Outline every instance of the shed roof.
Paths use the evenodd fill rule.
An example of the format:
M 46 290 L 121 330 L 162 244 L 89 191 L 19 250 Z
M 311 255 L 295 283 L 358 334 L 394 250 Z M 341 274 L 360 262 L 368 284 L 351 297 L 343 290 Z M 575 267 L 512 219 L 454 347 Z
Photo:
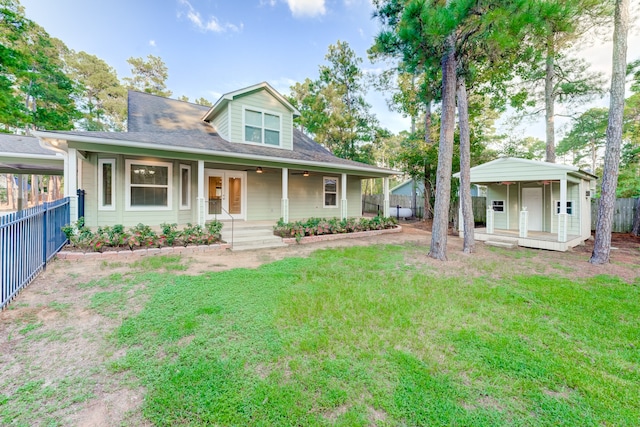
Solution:
M 547 180 L 566 179 L 569 175 L 583 179 L 594 180 L 598 178 L 590 172 L 581 170 L 575 166 L 551 163 L 511 157 L 504 157 L 474 167 L 470 169 L 471 179 L 471 183 L 488 183 L 502 181 L 524 181 Z M 461 174 L 458 172 L 452 176 L 459 178 Z

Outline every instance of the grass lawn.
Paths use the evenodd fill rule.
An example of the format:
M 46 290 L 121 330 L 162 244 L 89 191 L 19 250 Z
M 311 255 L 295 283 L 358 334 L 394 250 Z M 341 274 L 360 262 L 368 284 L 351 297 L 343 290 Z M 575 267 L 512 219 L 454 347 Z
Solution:
M 562 277 L 514 275 L 508 264 L 527 261 L 504 257 L 504 264 L 475 268 L 477 275 L 452 271 L 445 276 L 415 262 L 417 247 L 390 245 L 316 251 L 308 258 L 291 258 L 267 264 L 255 270 L 239 269 L 193 276 L 170 272 L 141 271 L 134 279 L 145 283 L 145 305 L 137 314 L 128 314 L 112 338 L 125 355 L 108 366 L 114 374 L 132 373 L 146 391 L 142 412 L 154 425 L 286 425 L 403 426 L 408 425 L 521 426 L 634 426 L 640 423 L 640 280 L 630 285 L 615 277 L 602 276 L 572 280 Z M 105 291 L 97 296 L 96 306 L 108 312 L 123 306 L 122 296 Z

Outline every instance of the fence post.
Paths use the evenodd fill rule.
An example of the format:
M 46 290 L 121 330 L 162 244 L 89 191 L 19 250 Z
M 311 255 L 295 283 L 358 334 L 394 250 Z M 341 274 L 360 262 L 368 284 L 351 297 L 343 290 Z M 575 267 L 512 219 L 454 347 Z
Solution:
M 48 243 L 47 232 L 48 212 L 49 204 L 45 202 L 43 213 L 43 260 L 42 258 L 43 269 L 46 269 L 47 263 Z

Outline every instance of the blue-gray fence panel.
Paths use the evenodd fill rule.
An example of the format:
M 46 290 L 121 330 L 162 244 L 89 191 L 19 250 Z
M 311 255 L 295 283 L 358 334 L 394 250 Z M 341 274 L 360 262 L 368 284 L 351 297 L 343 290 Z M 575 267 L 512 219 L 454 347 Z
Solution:
M 4 308 L 19 291 L 31 282 L 47 263 L 66 243 L 66 237 L 61 229 L 65 225 L 69 224 L 70 216 L 69 198 L 66 198 L 0 217 L 0 308 Z

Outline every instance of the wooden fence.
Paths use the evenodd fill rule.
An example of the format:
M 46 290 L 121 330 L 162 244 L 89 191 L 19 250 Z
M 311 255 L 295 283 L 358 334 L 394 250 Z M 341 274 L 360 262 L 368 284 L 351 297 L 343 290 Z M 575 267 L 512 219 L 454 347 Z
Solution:
M 399 206 L 403 208 L 411 208 L 413 212 L 414 217 L 423 218 L 424 208 L 424 199 L 421 197 L 417 197 L 415 206 L 413 206 L 413 201 L 411 196 L 407 195 L 390 195 L 389 206 L 394 207 Z M 384 198 L 380 193 L 375 195 L 367 195 L 363 196 L 362 209 L 362 213 L 375 213 L 379 210 L 383 209 Z M 485 223 L 486 219 L 486 197 L 472 197 L 474 217 L 476 223 Z M 457 204 L 452 204 L 451 213 L 451 220 L 454 221 L 457 209 Z
M 20 290 L 29 284 L 63 246 L 67 240 L 60 227 L 69 224 L 70 212 L 69 198 L 66 198 L 0 217 L 0 309 L 4 308 L 17 294 Z
M 618 199 L 617 198 L 614 213 L 612 232 L 625 233 L 632 231 L 633 221 L 635 213 L 636 199 L 632 198 Z M 413 201 L 411 196 L 405 195 L 390 195 L 389 207 L 394 207 L 398 205 L 404 208 L 412 208 L 415 217 L 422 218 L 424 202 L 422 197 L 416 198 L 416 206 L 413 206 Z M 362 209 L 362 213 L 375 213 L 379 210 L 383 210 L 383 195 L 378 194 L 376 195 L 367 195 L 363 196 Z M 473 207 L 474 217 L 476 224 L 485 223 L 486 219 L 486 197 L 473 197 Z M 595 230 L 599 199 L 592 199 L 591 204 L 591 229 Z M 457 204 L 451 208 L 452 221 L 454 220 L 455 212 L 457 208 Z
M 612 232 L 625 233 L 630 232 L 632 229 L 635 212 L 636 198 L 625 198 L 623 199 L 617 199 L 614 210 L 614 215 L 612 227 Z M 599 203 L 599 199 L 592 199 L 591 204 L 591 229 L 595 231 L 597 220 Z

